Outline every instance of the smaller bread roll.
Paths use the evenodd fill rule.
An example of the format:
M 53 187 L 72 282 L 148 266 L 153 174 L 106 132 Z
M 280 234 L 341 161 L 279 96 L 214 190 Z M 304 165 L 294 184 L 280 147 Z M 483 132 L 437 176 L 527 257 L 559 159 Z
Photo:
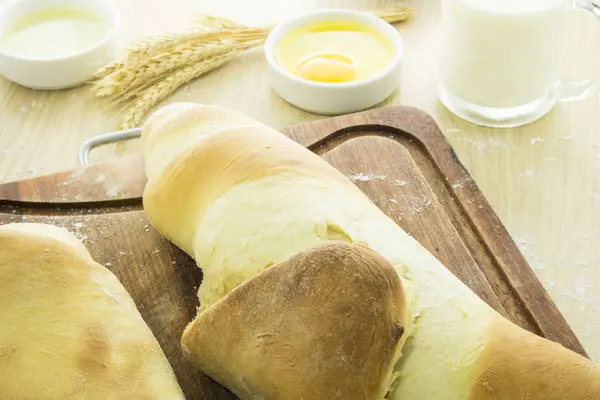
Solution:
M 378 400 L 383 398 L 390 385 L 394 365 L 398 359 L 410 320 L 400 279 L 391 264 L 373 251 L 361 245 L 335 242 L 298 253 L 288 260 L 271 267 L 240 285 L 225 297 L 198 315 L 183 333 L 182 346 L 187 357 L 203 371 L 229 389 L 241 399 L 287 400 L 306 399 Z
M 109 399 L 154 400 L 184 400 L 183 395 L 168 361 L 126 290 L 110 271 L 93 261 L 88 251 L 77 238 L 62 228 L 40 224 L 10 224 L 0 226 L 0 400 L 105 400 Z

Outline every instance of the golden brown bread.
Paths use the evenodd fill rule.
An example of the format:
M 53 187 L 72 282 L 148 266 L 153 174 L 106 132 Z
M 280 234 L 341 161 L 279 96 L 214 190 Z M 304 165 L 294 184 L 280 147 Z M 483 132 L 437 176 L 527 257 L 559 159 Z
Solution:
M 320 177 L 324 175 L 352 189 L 354 185 L 319 157 L 309 157 L 313 154 L 272 129 L 265 130 L 263 125 L 239 112 L 231 120 L 229 110 L 217 107 L 198 108 L 196 104 L 182 103 L 177 114 L 163 113 L 159 109 L 144 126 L 143 135 L 148 183 L 145 188 L 143 198 L 144 210 L 151 218 L 153 224 L 159 231 L 191 256 L 196 257 L 194 246 L 199 220 L 212 203 L 235 185 L 267 177 L 271 174 L 289 174 L 290 178 L 297 176 L 307 176 Z M 200 299 L 202 308 L 217 299 L 204 284 L 200 289 Z M 221 297 L 235 286 L 220 290 Z M 212 129 L 219 129 L 218 135 L 211 135 Z
M 595 364 L 558 344 L 554 343 L 525 331 L 505 319 L 497 319 L 491 326 L 493 334 L 489 336 L 486 348 L 480 357 L 478 373 L 469 400 L 589 400 L 600 400 L 600 371 Z
M 414 328 L 404 346 L 395 373 L 397 377 L 390 398 L 394 400 L 495 400 L 529 400 L 542 393 L 552 399 L 577 400 L 600 400 L 600 370 L 593 362 L 515 326 L 492 309 L 444 267 L 436 258 L 381 211 L 350 181 L 321 158 L 269 127 L 228 108 L 178 102 L 165 107 L 155 113 L 146 124 L 143 135 L 148 183 L 144 196 L 145 209 L 150 219 L 162 233 L 193 256 L 203 270 L 204 279 L 198 293 L 204 310 L 269 266 L 286 260 L 295 254 L 333 240 L 365 243 L 392 264 L 401 280 L 412 315 Z
M 182 341 L 184 354 L 209 375 L 221 383 L 242 399 L 283 399 L 290 400 L 343 399 L 370 400 L 383 398 L 390 384 L 393 366 L 398 358 L 409 318 L 400 281 L 392 266 L 379 255 L 363 246 L 339 242 L 318 247 L 299 253 L 288 260 L 271 267 L 247 281 L 199 315 L 185 330 Z
M 94 262 L 83 244 L 64 229 L 42 224 L 9 224 L 0 227 L 0 399 L 5 400 L 84 400 L 128 399 L 135 400 L 184 400 L 183 395 L 165 356 L 151 332 L 142 319 L 129 295 L 114 275 L 104 267 Z

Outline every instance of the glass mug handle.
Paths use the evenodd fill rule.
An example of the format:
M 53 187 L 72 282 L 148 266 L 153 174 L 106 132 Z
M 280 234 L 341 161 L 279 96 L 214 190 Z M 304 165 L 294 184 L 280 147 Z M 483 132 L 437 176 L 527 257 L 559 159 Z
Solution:
M 575 3 L 575 7 L 587 10 L 594 14 L 596 17 L 600 18 L 600 4 L 597 3 L 592 0 L 576 0 Z
M 555 87 L 555 99 L 560 102 L 567 102 L 580 100 L 586 98 L 595 93 L 597 89 L 592 79 L 579 80 L 561 77 Z M 573 4 L 575 9 L 586 10 L 591 12 L 595 16 L 600 19 L 600 4 L 593 0 L 574 0 Z

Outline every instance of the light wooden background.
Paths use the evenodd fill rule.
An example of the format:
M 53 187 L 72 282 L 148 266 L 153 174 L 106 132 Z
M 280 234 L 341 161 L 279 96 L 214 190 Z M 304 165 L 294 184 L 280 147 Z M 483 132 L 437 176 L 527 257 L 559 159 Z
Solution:
M 402 88 L 387 102 L 415 106 L 430 112 L 438 122 L 459 156 L 499 215 L 594 360 L 600 361 L 600 96 L 597 92 L 579 101 L 560 104 L 544 119 L 523 128 L 507 130 L 484 129 L 459 120 L 448 113 L 436 99 L 437 61 L 440 45 L 440 0 L 385 1 L 369 0 L 176 0 L 169 2 L 158 0 L 121 0 L 127 39 L 187 26 L 194 11 L 217 14 L 248 23 L 267 23 L 276 22 L 305 10 L 328 7 L 346 7 L 364 10 L 407 5 L 414 9 L 415 15 L 411 21 L 398 26 L 406 43 Z M 77 148 L 86 137 L 116 129 L 118 114 L 92 98 L 87 87 L 59 92 L 36 92 L 0 80 L 0 183 L 75 167 Z M 183 88 L 168 101 L 193 101 L 230 106 L 275 127 L 323 118 L 302 112 L 285 103 L 270 91 L 261 51 L 252 51 L 222 69 Z M 571 15 L 566 35 L 571 45 L 564 59 L 564 71 L 567 76 L 593 79 L 600 85 L 600 22 L 582 11 Z M 94 153 L 93 162 L 139 151 L 139 143 L 132 142 L 124 146 L 107 148 Z

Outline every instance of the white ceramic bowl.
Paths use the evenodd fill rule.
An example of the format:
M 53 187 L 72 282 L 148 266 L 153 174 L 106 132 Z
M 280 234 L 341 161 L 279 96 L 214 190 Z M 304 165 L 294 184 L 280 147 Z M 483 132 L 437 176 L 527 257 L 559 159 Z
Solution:
M 35 89 L 49 90 L 69 88 L 89 81 L 98 69 L 114 59 L 120 46 L 121 21 L 119 12 L 111 0 L 17 0 L 9 3 L 0 10 L 0 32 L 25 15 L 39 10 L 55 7 L 70 7 L 87 10 L 98 16 L 106 26 L 106 34 L 102 40 L 88 48 L 70 56 L 55 58 L 44 58 L 24 57 L 0 51 L 0 73 L 10 80 L 23 86 Z
M 374 106 L 389 97 L 399 86 L 403 48 L 402 38 L 395 28 L 381 19 L 370 14 L 357 11 L 331 9 L 311 12 L 291 19 L 278 25 L 269 35 L 265 44 L 265 54 L 269 70 L 271 83 L 274 91 L 286 101 L 304 110 L 318 114 L 329 115 L 345 114 L 362 110 Z M 276 61 L 275 51 L 280 40 L 291 31 L 305 25 L 323 21 L 341 21 L 355 21 L 375 29 L 383 35 L 393 46 L 395 53 L 393 61 L 383 70 L 378 74 L 370 78 L 358 81 L 342 83 L 324 83 L 305 80 L 295 76 L 282 68 Z

